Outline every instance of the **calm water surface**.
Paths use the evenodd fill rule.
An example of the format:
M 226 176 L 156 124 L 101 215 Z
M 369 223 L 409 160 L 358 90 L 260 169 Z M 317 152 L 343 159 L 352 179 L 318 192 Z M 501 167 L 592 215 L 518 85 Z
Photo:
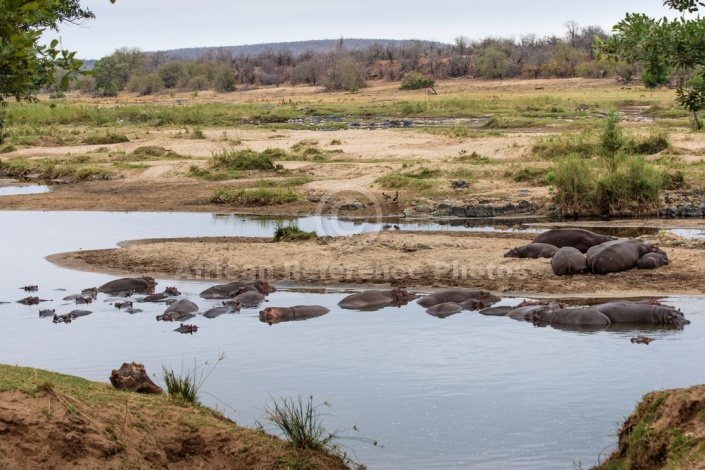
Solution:
M 43 257 L 56 252 L 111 247 L 122 240 L 154 237 L 272 235 L 274 222 L 200 214 L 162 214 L 66 212 L 0 212 L 1 239 L 5 248 L 0 275 L 0 299 L 13 303 L 0 305 L 5 327 L 0 331 L 0 362 L 43 368 L 107 383 L 110 371 L 129 361 L 144 363 L 149 373 L 159 373 L 162 366 L 187 371 L 198 365 L 206 374 L 222 352 L 225 356 L 200 390 L 205 404 L 219 408 L 241 425 L 252 426 L 273 397 L 313 396 L 317 404 L 327 399 L 334 407 L 325 422 L 330 429 L 358 427 L 360 432 L 346 431 L 342 443 L 356 459 L 372 468 L 572 469 L 575 461 L 587 467 L 613 447 L 619 422 L 630 413 L 642 395 L 650 391 L 705 383 L 705 372 L 699 364 L 705 353 L 705 300 L 701 297 L 668 298 L 693 322 L 679 330 L 567 331 L 468 312 L 441 319 L 429 316 L 416 304 L 370 312 L 345 311 L 335 306 L 347 293 L 336 291 L 279 291 L 269 296 L 269 305 L 321 304 L 331 308 L 330 314 L 306 321 L 268 325 L 259 321 L 256 308 L 210 320 L 199 316 L 188 322 L 200 326 L 196 335 L 182 335 L 171 331 L 178 325 L 154 321 L 165 308 L 158 304 L 138 304 L 145 312 L 132 315 L 116 310 L 103 295 L 87 308 L 95 313 L 66 325 L 37 317 L 38 308 L 55 308 L 59 314 L 81 307 L 59 299 L 115 277 L 68 270 L 49 264 Z M 157 291 L 174 284 L 205 311 L 219 302 L 197 298 L 198 293 L 215 282 L 158 279 Z M 24 306 L 13 302 L 29 295 L 18 287 L 37 283 L 41 299 L 53 299 L 38 306 Z M 309 217 L 298 222 L 302 229 L 330 231 L 325 222 Z M 340 224 L 335 230 L 378 230 L 376 224 Z M 657 338 L 649 346 L 631 344 L 629 338 L 641 333 Z M 518 299 L 504 299 L 501 304 L 516 304 Z

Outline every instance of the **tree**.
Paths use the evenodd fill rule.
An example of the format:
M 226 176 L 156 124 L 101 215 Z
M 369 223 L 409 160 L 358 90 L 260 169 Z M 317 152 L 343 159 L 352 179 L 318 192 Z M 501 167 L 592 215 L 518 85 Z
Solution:
M 598 41 L 595 47 L 598 53 L 604 53 L 616 60 L 623 59 L 629 63 L 640 62 L 645 70 L 646 85 L 657 86 L 663 83 L 670 70 L 694 70 L 694 77 L 678 87 L 676 91 L 676 98 L 680 105 L 692 113 L 696 129 L 703 128 L 697 113 L 705 109 L 705 20 L 699 16 L 692 19 L 686 18 L 685 13 L 696 13 L 705 3 L 697 0 L 664 0 L 664 5 L 681 13 L 681 16 L 673 20 L 665 18 L 657 20 L 639 13 L 628 13 L 622 21 L 613 27 L 614 35 L 606 41 Z
M 78 0 L 0 0 L 0 106 L 5 106 L 8 98 L 32 100 L 40 89 L 54 85 L 60 69 L 64 75 L 59 82 L 64 88 L 68 88 L 70 74 L 79 70 L 83 62 L 75 58 L 75 53 L 60 49 L 58 40 L 53 40 L 48 46 L 38 44 L 45 29 L 58 30 L 60 23 L 79 23 L 96 17 L 89 9 L 82 9 Z M 0 114 L 0 142 L 3 142 L 4 114 Z

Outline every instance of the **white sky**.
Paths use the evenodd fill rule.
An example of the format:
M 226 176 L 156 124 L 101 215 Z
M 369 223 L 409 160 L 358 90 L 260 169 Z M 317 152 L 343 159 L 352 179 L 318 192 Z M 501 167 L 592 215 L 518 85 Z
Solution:
M 63 25 L 59 34 L 65 49 L 78 51 L 77 56 L 84 59 L 98 59 L 121 47 L 135 47 L 145 51 L 152 51 L 194 47 L 211 47 L 321 39 L 356 38 L 387 39 L 423 39 L 451 43 L 457 35 L 479 40 L 486 37 L 516 37 L 533 33 L 539 36 L 565 36 L 565 22 L 572 20 L 583 26 L 598 25 L 608 31 L 629 12 L 644 13 L 654 17 L 674 16 L 659 0 L 424 0 L 265 0 L 244 2 L 236 0 L 117 0 L 114 5 L 107 0 L 84 0 L 80 3 L 94 12 L 98 18 L 82 26 Z M 45 33 L 47 41 L 56 36 Z

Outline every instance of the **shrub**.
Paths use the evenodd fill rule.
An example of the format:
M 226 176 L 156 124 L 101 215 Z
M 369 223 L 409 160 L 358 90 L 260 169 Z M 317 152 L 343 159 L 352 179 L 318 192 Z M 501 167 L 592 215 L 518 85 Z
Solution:
M 624 153 L 632 155 L 653 155 L 667 149 L 670 145 L 668 134 L 666 131 L 660 130 L 662 131 L 651 131 L 649 135 L 644 137 L 631 137 L 627 139 L 624 145 Z
M 595 176 L 592 163 L 575 154 L 569 154 L 558 161 L 554 168 L 546 176 L 547 181 L 553 185 L 555 189 L 554 201 L 561 207 L 563 212 L 594 212 Z
M 260 153 L 247 149 L 243 150 L 224 150 L 218 153 L 213 154 L 210 163 L 213 168 L 231 170 L 258 170 L 273 171 L 278 169 L 278 165 L 275 165 L 270 157 L 270 153 L 267 151 Z
M 276 242 L 283 242 L 281 241 L 292 242 L 301 241 L 318 238 L 315 231 L 307 231 L 301 230 L 296 222 L 286 223 L 278 220 L 275 225 L 274 240 Z
M 595 139 L 590 130 L 586 130 L 580 133 L 571 133 L 556 135 L 552 135 L 540 138 L 532 147 L 532 152 L 540 158 L 555 160 L 570 154 L 579 156 L 583 158 L 590 158 L 594 156 L 597 151 Z
M 112 144 L 129 142 L 129 139 L 123 134 L 115 134 L 111 132 L 101 135 L 87 136 L 83 141 L 84 144 L 89 145 L 105 145 Z
M 214 191 L 210 199 L 210 203 L 223 204 L 237 204 L 247 206 L 263 206 L 288 203 L 293 202 L 299 199 L 298 195 L 291 191 L 273 190 L 265 188 L 259 188 L 255 189 L 246 189 L 232 190 L 222 189 Z
M 314 405 L 312 395 L 305 404 L 300 395 L 297 402 L 290 398 L 281 398 L 265 408 L 265 419 L 279 429 L 284 436 L 296 449 L 315 450 L 327 450 L 336 437 L 336 433 L 327 431 L 323 424 L 319 408 L 323 406 L 330 407 L 326 402 L 321 405 Z
M 414 71 L 410 72 L 407 72 L 402 79 L 400 89 L 405 90 L 411 90 L 434 87 L 435 81 L 430 78 L 424 78 L 419 72 Z
M 202 368 L 209 364 L 207 361 L 199 366 L 194 365 L 193 369 L 177 376 L 173 370 L 162 366 L 162 377 L 165 383 L 168 397 L 177 402 L 187 404 L 200 405 L 198 394 L 199 390 L 221 361 L 225 359 L 225 354 L 221 353 L 216 362 L 207 373 Z

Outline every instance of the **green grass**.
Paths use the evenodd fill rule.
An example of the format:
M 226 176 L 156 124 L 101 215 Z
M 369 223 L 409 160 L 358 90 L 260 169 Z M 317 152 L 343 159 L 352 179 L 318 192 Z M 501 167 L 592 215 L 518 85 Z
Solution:
M 258 181 L 258 187 L 266 188 L 270 187 L 287 188 L 299 186 L 306 184 L 314 180 L 311 176 L 304 175 L 287 178 L 273 179 L 263 179 Z
M 104 134 L 100 134 L 88 136 L 84 138 L 82 142 L 87 145 L 105 145 L 112 144 L 129 142 L 129 139 L 123 134 L 117 134 L 110 132 Z
M 397 173 L 391 173 L 393 174 L 383 176 L 375 180 L 375 183 L 382 187 L 384 189 L 392 189 L 397 190 L 402 189 L 418 191 L 427 191 L 432 189 L 439 184 L 435 180 L 421 179 L 407 176 Z
M 29 159 L 22 157 L 0 160 L 0 171 L 5 172 L 9 176 L 15 178 L 22 178 L 30 174 L 36 174 L 41 179 L 71 178 L 80 181 L 92 178 L 94 175 L 111 174 L 110 170 L 96 166 L 84 166 L 90 161 L 90 157 L 84 156 L 78 158 L 66 160 L 53 159 L 49 158 L 45 159 Z
M 299 195 L 291 191 L 273 190 L 265 188 L 259 188 L 255 189 L 241 189 L 235 190 L 223 189 L 215 190 L 208 202 L 218 204 L 229 204 L 249 206 L 263 206 L 283 204 L 293 202 L 299 199 Z
M 281 397 L 265 408 L 265 420 L 273 425 L 280 431 L 284 438 L 290 442 L 294 448 L 305 450 L 324 450 L 329 448 L 337 437 L 336 432 L 329 432 L 322 421 L 321 407 L 330 408 L 329 404 L 314 405 L 312 395 L 305 402 L 300 395 L 296 401 L 292 398 Z
M 246 149 L 244 150 L 224 150 L 214 153 L 209 163 L 213 168 L 221 170 L 238 170 L 245 171 L 249 170 L 274 171 L 282 167 L 275 165 L 274 160 L 279 153 L 274 149 L 270 149 L 260 152 Z
M 315 231 L 307 231 L 301 230 L 296 222 L 289 223 L 281 221 L 276 221 L 273 240 L 277 242 L 295 242 L 313 239 L 317 239 L 318 237 Z
M 191 165 L 186 175 L 190 177 L 202 179 L 209 181 L 223 181 L 233 179 L 238 179 L 243 177 L 243 173 L 239 171 L 235 170 L 214 171 L 209 169 L 202 168 L 196 165 Z

